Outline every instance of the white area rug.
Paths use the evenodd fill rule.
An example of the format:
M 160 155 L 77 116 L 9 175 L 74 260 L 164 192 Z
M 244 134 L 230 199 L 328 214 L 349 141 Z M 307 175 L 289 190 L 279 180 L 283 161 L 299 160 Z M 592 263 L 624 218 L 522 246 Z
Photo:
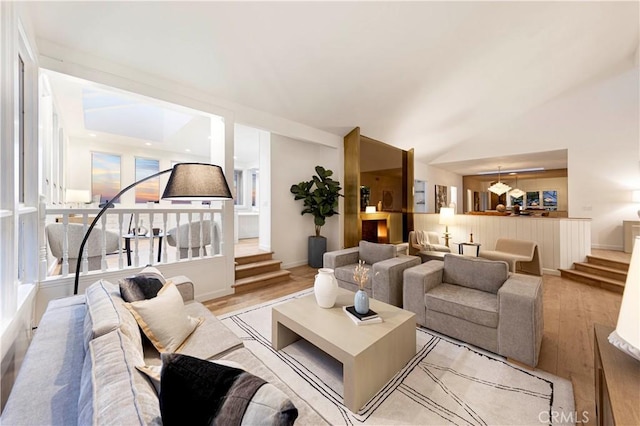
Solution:
M 271 346 L 271 306 L 309 294 L 310 289 L 281 299 L 252 307 L 220 317 L 226 325 L 244 341 L 246 347 L 260 359 L 332 425 L 370 424 L 375 425 L 439 425 L 444 424 L 467 425 L 530 425 L 555 424 L 552 419 L 570 419 L 574 409 L 572 385 L 569 381 L 541 371 L 529 371 L 507 363 L 503 358 L 422 328 L 417 328 L 417 355 L 357 413 L 352 413 L 342 403 L 342 365 L 305 341 L 299 341 L 280 351 L 274 351 Z

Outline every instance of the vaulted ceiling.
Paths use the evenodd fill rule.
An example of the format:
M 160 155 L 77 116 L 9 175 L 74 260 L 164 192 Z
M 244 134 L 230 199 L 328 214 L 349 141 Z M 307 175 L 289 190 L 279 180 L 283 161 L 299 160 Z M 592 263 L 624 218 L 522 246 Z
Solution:
M 64 2 L 46 1 L 27 4 L 37 38 L 183 84 L 224 99 L 316 127 L 341 136 L 359 125 L 363 134 L 404 149 L 415 148 L 416 159 L 428 164 L 447 150 L 471 140 L 485 130 L 499 126 L 559 96 L 624 69 L 637 66 L 638 44 L 638 2 Z

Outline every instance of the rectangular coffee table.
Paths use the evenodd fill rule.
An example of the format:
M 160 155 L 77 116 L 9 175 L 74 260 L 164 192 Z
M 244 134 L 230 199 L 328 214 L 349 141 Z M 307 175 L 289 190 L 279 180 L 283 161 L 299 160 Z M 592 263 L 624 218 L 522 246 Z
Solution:
M 343 310 L 343 306 L 353 305 L 354 293 L 340 288 L 336 304 L 333 308 L 325 309 L 318 306 L 313 294 L 272 307 L 272 347 L 278 351 L 299 339 L 306 340 L 343 364 L 344 405 L 350 410 L 355 413 L 397 373 L 416 353 L 416 329 L 415 314 L 370 298 L 370 308 L 378 313 L 383 319 L 382 323 L 366 325 L 355 325 Z

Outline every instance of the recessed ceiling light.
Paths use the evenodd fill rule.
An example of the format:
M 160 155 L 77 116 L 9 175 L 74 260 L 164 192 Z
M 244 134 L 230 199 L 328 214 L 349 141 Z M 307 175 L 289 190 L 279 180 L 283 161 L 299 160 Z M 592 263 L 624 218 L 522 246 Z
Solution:
M 211 140 L 213 138 L 210 136 L 208 136 L 208 140 Z
M 191 150 L 187 148 L 187 149 L 184 150 L 187 152 L 191 152 Z
M 90 133 L 89 136 L 91 137 L 95 137 L 98 136 L 94 133 Z
M 150 146 L 153 144 L 149 142 L 146 142 L 145 144 L 146 146 Z

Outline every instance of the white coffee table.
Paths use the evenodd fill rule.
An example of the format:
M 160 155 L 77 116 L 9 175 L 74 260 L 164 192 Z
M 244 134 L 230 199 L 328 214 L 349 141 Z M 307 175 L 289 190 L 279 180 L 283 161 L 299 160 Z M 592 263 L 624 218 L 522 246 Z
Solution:
M 336 306 L 328 310 L 318 307 L 313 294 L 272 307 L 272 347 L 278 351 L 301 338 L 311 343 L 343 364 L 344 405 L 350 410 L 355 413 L 397 373 L 416 353 L 416 329 L 415 314 L 370 298 L 370 308 L 378 313 L 383 319 L 382 323 L 357 326 L 347 315 L 341 307 L 353 304 L 354 293 L 340 288 Z

